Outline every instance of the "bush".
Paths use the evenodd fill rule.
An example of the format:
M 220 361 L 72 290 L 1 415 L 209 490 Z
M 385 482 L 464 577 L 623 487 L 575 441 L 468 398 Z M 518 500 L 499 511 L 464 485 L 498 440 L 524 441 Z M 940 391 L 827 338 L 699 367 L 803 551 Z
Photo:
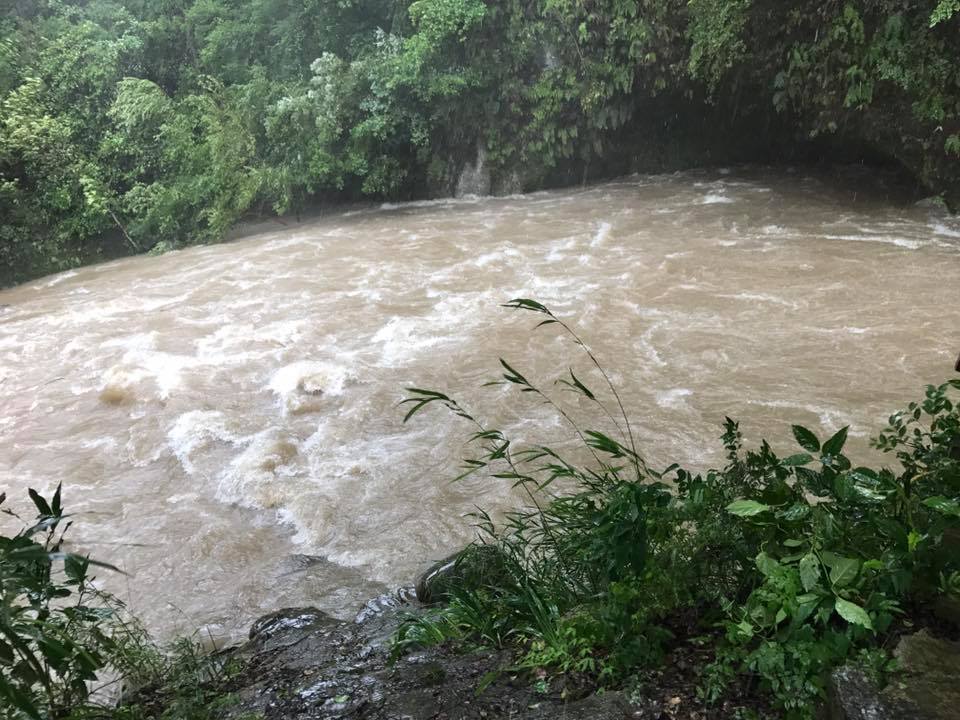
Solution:
M 465 461 L 465 475 L 485 471 L 524 490 L 530 506 L 507 513 L 500 524 L 481 511 L 475 517 L 481 542 L 496 545 L 507 559 L 507 571 L 485 586 L 455 589 L 448 605 L 400 628 L 396 647 L 452 641 L 514 647 L 520 667 L 586 676 L 593 685 L 621 685 L 632 673 L 657 664 L 671 641 L 672 619 L 693 613 L 715 646 L 714 661 L 702 674 L 701 690 L 706 700 L 718 700 L 735 680 L 755 684 L 789 717 L 811 717 L 831 668 L 851 658 L 866 658 L 873 669 L 886 669 L 883 641 L 897 617 L 928 605 L 960 586 L 960 560 L 955 537 L 960 528 L 960 411 L 951 398 L 960 380 L 927 389 L 925 399 L 894 415 L 873 445 L 898 459 L 901 469 L 854 467 L 844 453 L 847 427 L 823 441 L 805 427 L 792 428 L 801 451 L 781 459 L 765 441 L 757 449 L 744 450 L 738 424 L 727 418 L 722 437 L 728 458 L 724 468 L 696 475 L 675 465 L 656 472 L 640 456 L 622 400 L 600 363 L 568 324 L 536 301 L 519 298 L 506 306 L 541 315 L 539 326 L 557 326 L 583 351 L 603 385 L 607 402 L 572 372 L 557 383 L 599 409 L 617 432 L 616 436 L 585 428 L 547 393 L 504 360 L 499 381 L 549 404 L 564 418 L 589 460 L 580 463 L 548 446 L 516 446 L 504 432 L 486 426 L 454 399 L 437 391 L 412 388 L 406 420 L 436 402 L 475 426 L 471 439 L 481 450 Z
M 115 646 L 108 629 L 113 610 L 93 584 L 89 572 L 95 563 L 88 558 L 62 551 L 63 537 L 70 524 L 61 505 L 60 486 L 48 501 L 32 488 L 29 493 L 38 513 L 35 523 L 24 527 L 12 537 L 0 536 L 0 697 L 6 699 L 0 717 L 63 718 L 74 708 L 86 704 L 90 694 L 90 684 L 105 667 Z M 16 517 L 12 511 L 3 509 L 6 514 Z M 0 505 L 7 498 L 0 493 Z
M 202 653 L 193 640 L 180 638 L 168 654 L 159 650 L 137 619 L 128 616 L 120 600 L 96 588 L 91 571 L 97 567 L 119 572 L 115 567 L 63 550 L 64 536 L 72 523 L 63 510 L 60 486 L 49 499 L 32 489 L 28 492 L 37 512 L 36 519 L 11 536 L 0 535 L 0 720 L 115 717 L 119 720 L 141 720 L 155 717 L 182 720 L 206 720 L 229 699 L 213 689 L 228 670 L 219 658 Z M 124 707 L 113 708 L 111 694 L 95 694 L 96 683 L 117 685 L 125 691 L 141 689 Z M 0 507 L 3 514 L 20 519 L 12 510 Z M 6 493 L 0 493 L 0 506 L 6 501 Z

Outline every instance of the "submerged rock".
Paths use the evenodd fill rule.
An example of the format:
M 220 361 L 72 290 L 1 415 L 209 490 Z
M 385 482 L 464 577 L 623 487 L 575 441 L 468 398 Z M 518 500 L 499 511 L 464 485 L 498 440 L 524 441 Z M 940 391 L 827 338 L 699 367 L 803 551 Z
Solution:
M 494 585 L 507 574 L 507 570 L 504 555 L 497 547 L 490 545 L 470 545 L 436 563 L 419 576 L 416 583 L 416 597 L 422 604 L 433 604 L 448 599 L 455 588 L 476 589 L 485 585 Z

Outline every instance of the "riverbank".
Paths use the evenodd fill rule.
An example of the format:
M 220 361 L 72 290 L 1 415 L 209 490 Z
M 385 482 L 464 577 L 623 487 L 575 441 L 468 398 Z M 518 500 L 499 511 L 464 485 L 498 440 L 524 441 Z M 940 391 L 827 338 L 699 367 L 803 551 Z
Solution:
M 676 619 L 671 645 L 660 668 L 640 671 L 623 687 L 599 692 L 589 678 L 572 674 L 558 676 L 521 665 L 522 658 L 509 650 L 445 644 L 398 652 L 393 643 L 401 626 L 426 612 L 409 589 L 370 600 L 353 621 L 337 620 L 314 608 L 288 608 L 262 617 L 251 627 L 249 643 L 220 653 L 218 679 L 207 684 L 194 711 L 224 720 L 557 720 L 690 720 L 773 719 L 784 717 L 748 675 L 721 697 L 706 699 L 702 688 L 721 639 L 691 616 Z M 817 716 L 825 720 L 950 720 L 960 698 L 960 627 L 940 622 L 933 629 L 905 628 L 891 648 L 898 665 L 881 687 L 867 669 L 850 664 L 834 670 Z M 175 690 L 159 684 L 129 696 L 127 708 L 118 710 L 117 717 L 162 717 Z

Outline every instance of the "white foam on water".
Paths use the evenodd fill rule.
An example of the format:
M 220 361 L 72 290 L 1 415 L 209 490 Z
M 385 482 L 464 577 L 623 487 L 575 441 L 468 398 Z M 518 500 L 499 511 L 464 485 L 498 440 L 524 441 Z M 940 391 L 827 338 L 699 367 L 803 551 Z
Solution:
M 487 199 L 476 195 L 464 195 L 463 197 L 457 198 L 441 198 L 429 200 L 408 201 L 400 203 L 385 202 L 380 205 L 379 209 L 385 211 L 400 210 L 414 208 L 436 208 L 453 207 L 461 205 L 475 205 Z
M 930 224 L 931 230 L 936 234 L 947 237 L 954 238 L 960 238 L 960 227 L 948 227 L 944 222 L 934 222 Z
M 188 475 L 194 475 L 197 470 L 194 460 L 196 455 L 201 451 L 216 443 L 236 444 L 244 441 L 244 436 L 238 432 L 235 422 L 221 411 L 207 410 L 192 410 L 177 417 L 167 434 L 169 448 L 177 458 Z
M 681 408 L 687 406 L 686 398 L 692 395 L 692 390 L 685 388 L 676 388 L 664 391 L 656 391 L 655 396 L 656 404 L 662 408 L 675 409 Z
M 507 246 L 488 253 L 484 253 L 476 257 L 472 262 L 474 266 L 482 268 L 494 263 L 498 263 L 509 258 L 516 258 L 520 256 L 520 252 L 515 248 Z
M 797 303 L 788 301 L 773 295 L 762 293 L 741 292 L 733 294 L 721 294 L 717 296 L 723 298 L 780 305 L 789 308 L 796 309 L 799 307 Z
M 372 336 L 371 342 L 381 346 L 381 361 L 385 366 L 394 367 L 401 365 L 425 351 L 443 344 L 449 342 L 449 338 L 438 331 L 424 332 L 424 323 L 420 318 L 400 317 L 393 317 Z
M 35 289 L 40 290 L 40 289 L 51 288 L 67 280 L 77 276 L 79 272 L 75 270 L 64 272 L 55 276 L 45 284 L 37 285 Z
M 297 463 L 300 451 L 298 441 L 279 428 L 269 428 L 248 439 L 246 448 L 231 461 L 229 466 L 220 477 L 216 493 L 219 500 L 257 509 L 277 509 L 284 506 L 295 486 L 284 480 L 294 477 L 298 471 Z
M 911 250 L 915 250 L 929 243 L 905 238 L 884 236 L 880 235 L 856 235 L 844 234 L 838 235 L 831 234 L 821 236 L 829 240 L 840 240 L 862 242 L 871 242 L 889 244 L 899 247 Z
M 761 400 L 745 399 L 748 404 L 777 409 L 796 410 L 802 410 L 818 416 L 820 424 L 834 432 L 842 427 L 853 425 L 853 420 L 849 414 L 837 408 L 798 402 L 779 400 Z M 791 417 L 789 414 L 784 417 Z
M 716 193 L 708 193 L 700 199 L 700 204 L 704 205 L 721 204 L 731 204 L 736 201 L 724 194 Z
M 326 398 L 342 396 L 348 384 L 356 380 L 355 370 L 347 365 L 324 361 L 303 360 L 287 365 L 275 371 L 268 382 L 269 389 L 278 396 L 284 414 L 300 414 L 319 411 L 327 404 Z
M 590 243 L 591 247 L 599 247 L 605 243 L 612 229 L 612 224 L 608 222 L 601 222 L 598 227 Z
M 545 263 L 551 264 L 562 261 L 567 258 L 567 253 L 577 248 L 579 244 L 576 238 L 570 238 L 553 242 L 548 245 L 549 249 L 544 258 Z

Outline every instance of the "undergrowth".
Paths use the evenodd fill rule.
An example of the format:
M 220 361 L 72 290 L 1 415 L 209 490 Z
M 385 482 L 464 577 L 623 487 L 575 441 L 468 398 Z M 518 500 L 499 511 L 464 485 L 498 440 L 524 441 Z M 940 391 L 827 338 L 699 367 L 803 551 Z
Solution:
M 538 315 L 539 327 L 559 329 L 584 353 L 601 385 L 593 389 L 571 371 L 553 387 L 574 393 L 593 407 L 614 432 L 606 433 L 587 427 L 549 392 L 502 359 L 498 385 L 505 384 L 554 408 L 578 442 L 585 462 L 549 446 L 518 444 L 444 393 L 411 387 L 406 421 L 436 403 L 472 425 L 470 440 L 477 451 L 466 459 L 463 476 L 485 472 L 520 489 L 529 502 L 496 522 L 481 510 L 474 515 L 479 547 L 493 548 L 500 560 L 484 582 L 452 588 L 445 604 L 405 624 L 396 635 L 396 650 L 444 642 L 512 648 L 517 666 L 545 674 L 586 677 L 594 687 L 620 687 L 639 672 L 660 664 L 673 639 L 671 619 L 693 613 L 714 647 L 713 660 L 699 677 L 702 700 L 717 701 L 735 685 L 766 697 L 786 718 L 810 718 L 824 696 L 830 669 L 850 660 L 863 664 L 878 678 L 892 668 L 886 645 L 897 619 L 931 605 L 943 595 L 960 595 L 960 411 L 954 399 L 960 379 L 927 388 L 923 399 L 894 414 L 872 446 L 896 459 L 898 468 L 854 467 L 845 454 L 847 427 L 824 439 L 805 427 L 793 426 L 798 451 L 780 457 L 767 442 L 746 449 L 737 423 L 727 417 L 723 430 L 726 465 L 696 474 L 674 464 L 661 471 L 649 467 L 640 453 L 624 402 L 607 372 L 570 325 L 534 300 L 516 299 L 506 306 Z
M 99 588 L 93 573 L 97 568 L 120 573 L 117 568 L 65 550 L 64 537 L 72 523 L 62 504 L 60 486 L 50 498 L 28 490 L 37 515 L 12 535 L 0 535 L 0 720 L 91 720 L 111 718 L 115 720 L 211 720 L 232 699 L 216 689 L 235 669 L 216 655 L 204 652 L 192 638 L 180 638 L 170 649 L 157 646 L 137 619 L 130 615 L 120 600 Z M 13 518 L 20 519 L 11 509 L 1 506 L 0 511 Z M 0 506 L 6 502 L 6 493 L 0 493 Z

